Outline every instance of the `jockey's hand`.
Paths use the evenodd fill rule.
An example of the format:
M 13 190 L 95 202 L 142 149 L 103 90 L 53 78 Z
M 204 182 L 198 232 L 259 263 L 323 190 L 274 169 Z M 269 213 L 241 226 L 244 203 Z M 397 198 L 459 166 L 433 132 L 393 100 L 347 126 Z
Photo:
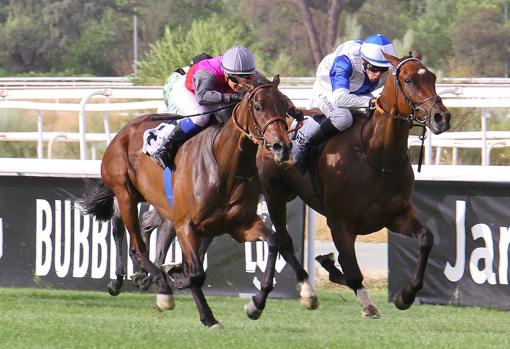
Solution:
M 223 99 L 223 103 L 230 104 L 228 103 L 239 102 L 243 99 L 243 95 L 239 93 L 224 93 L 222 99 Z
M 304 114 L 301 110 L 297 109 L 296 108 L 294 116 L 295 120 L 299 121 L 297 122 L 302 122 L 304 119 Z
M 369 105 L 368 109 L 371 110 L 375 110 L 376 108 L 376 102 L 377 98 L 375 97 L 371 99 L 370 98 Z

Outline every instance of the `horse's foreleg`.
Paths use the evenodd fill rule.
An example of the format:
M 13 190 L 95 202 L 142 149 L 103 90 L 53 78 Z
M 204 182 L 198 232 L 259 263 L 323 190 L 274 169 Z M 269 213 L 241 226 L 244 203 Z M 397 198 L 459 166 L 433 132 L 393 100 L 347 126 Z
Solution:
M 157 306 L 162 310 L 171 309 L 175 306 L 171 289 L 168 284 L 161 270 L 154 265 L 149 259 L 147 249 L 142 239 L 140 228 L 138 221 L 138 212 L 136 204 L 130 199 L 130 195 L 127 193 L 121 193 L 125 195 L 117 195 L 118 199 L 120 212 L 126 227 L 130 235 L 130 249 L 135 255 L 141 267 L 150 272 L 151 275 L 157 287 Z
M 271 158 L 263 157 L 258 158 L 259 175 L 263 188 L 264 195 L 270 216 L 278 237 L 278 250 L 287 263 L 289 263 L 292 268 L 295 272 L 300 292 L 300 303 L 308 309 L 316 309 L 319 304 L 318 298 L 314 288 L 310 283 L 308 279 L 308 274 L 295 256 L 293 242 L 286 225 L 287 221 L 286 198 L 288 196 L 285 190 L 286 186 L 282 182 L 279 168 L 274 166 L 274 163 Z
M 123 244 L 125 233 L 125 229 L 124 224 L 118 210 L 118 204 L 116 204 L 114 214 L 112 218 L 112 237 L 113 235 L 116 251 L 116 267 L 115 271 L 116 279 L 109 282 L 108 286 L 108 290 L 109 294 L 113 296 L 117 296 L 120 292 L 125 276 L 124 260 L 123 251 Z
M 158 230 L 158 234 L 157 238 L 156 249 L 155 265 L 160 268 L 164 263 L 168 250 L 171 244 L 175 239 L 176 233 L 170 220 L 164 220 Z
M 429 255 L 433 245 L 433 234 L 420 223 L 416 216 L 415 209 L 410 205 L 403 213 L 398 216 L 389 227 L 391 231 L 408 236 L 413 236 L 417 238 L 419 243 L 419 254 L 417 264 L 413 273 L 410 286 L 399 291 L 395 296 L 394 301 L 397 308 L 403 310 L 407 309 L 411 306 L 415 299 L 417 292 L 422 289 L 425 271 Z
M 205 281 L 206 276 L 200 254 L 201 244 L 206 244 L 205 251 L 212 239 L 202 239 L 198 237 L 191 222 L 178 229 L 178 236 L 184 258 L 184 275 L 177 275 L 174 279 L 175 286 L 181 289 L 189 287 L 191 289 L 199 314 L 201 322 L 205 325 L 212 329 L 218 329 L 222 327 L 214 317 L 201 288 Z
M 380 314 L 377 308 L 373 303 L 370 298 L 367 291 L 363 285 L 363 277 L 358 265 L 355 250 L 355 236 L 346 229 L 340 229 L 332 227 L 332 238 L 339 253 L 338 260 L 343 271 L 346 285 L 354 290 L 356 297 L 362 308 L 361 311 L 362 317 L 375 319 L 380 318 Z M 327 224 L 330 224 L 329 219 Z
M 278 252 L 278 237 L 276 233 L 272 233 L 267 241 L 268 247 L 268 255 L 266 265 L 259 292 L 251 298 L 250 302 L 245 305 L 245 310 L 249 318 L 253 320 L 260 318 L 265 307 L 266 301 L 269 294 L 274 289 L 274 279 L 275 269 Z M 258 230 L 263 231 L 267 229 L 261 221 L 259 221 L 249 230 Z M 250 234 L 248 230 L 248 235 Z

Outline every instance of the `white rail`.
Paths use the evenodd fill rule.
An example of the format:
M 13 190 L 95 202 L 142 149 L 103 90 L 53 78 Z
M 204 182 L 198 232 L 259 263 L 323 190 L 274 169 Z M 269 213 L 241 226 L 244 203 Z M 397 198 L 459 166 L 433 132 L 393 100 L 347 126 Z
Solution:
M 0 131 L 0 141 L 38 141 L 38 158 L 43 159 L 43 142 L 48 142 L 48 158 L 53 153 L 51 148 L 55 141 L 80 142 L 80 159 L 89 159 L 87 147 L 88 143 L 109 142 L 112 137 L 109 120 L 109 112 L 117 111 L 156 110 L 162 103 L 162 90 L 161 86 L 138 87 L 132 86 L 127 79 L 99 78 L 50 78 L 19 79 L 5 78 L 0 80 L 0 109 L 19 109 L 36 111 L 38 122 L 38 131 L 21 133 Z M 490 165 L 490 153 L 493 148 L 510 146 L 510 133 L 498 134 L 486 130 L 487 108 L 510 108 L 510 79 L 442 79 L 446 83 L 438 84 L 437 89 L 447 107 L 451 108 L 462 107 L 481 108 L 482 131 L 468 134 L 448 133 L 438 136 L 428 135 L 426 142 L 427 147 L 425 164 L 433 164 L 432 148 L 437 147 L 436 164 L 442 148 L 453 148 L 452 162 L 457 163 L 457 148 L 480 148 L 482 153 L 482 165 Z M 77 112 L 80 128 L 78 132 L 44 132 L 43 112 L 62 111 Z M 313 78 L 288 78 L 281 81 L 280 89 L 299 107 L 309 107 Z M 86 112 L 103 112 L 104 133 L 91 134 L 86 131 Z M 409 147 L 418 145 L 416 137 L 410 136 Z

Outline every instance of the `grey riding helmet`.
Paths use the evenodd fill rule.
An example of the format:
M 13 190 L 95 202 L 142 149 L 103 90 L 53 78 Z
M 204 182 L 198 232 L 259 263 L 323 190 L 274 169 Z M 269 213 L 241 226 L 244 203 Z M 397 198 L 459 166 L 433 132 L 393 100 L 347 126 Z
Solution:
M 240 46 L 233 46 L 226 51 L 223 56 L 221 64 L 224 72 L 230 75 L 251 75 L 255 73 L 255 59 L 253 53 L 247 48 Z

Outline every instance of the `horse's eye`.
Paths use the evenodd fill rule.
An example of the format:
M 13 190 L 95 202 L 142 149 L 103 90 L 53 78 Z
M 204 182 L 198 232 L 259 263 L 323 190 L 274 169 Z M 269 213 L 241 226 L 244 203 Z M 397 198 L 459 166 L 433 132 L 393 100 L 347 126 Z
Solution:
M 405 80 L 404 78 L 404 82 L 407 84 L 411 84 L 412 83 L 411 79 L 406 78 Z
M 263 108 L 259 105 L 257 104 L 256 103 L 254 107 L 255 111 L 260 112 L 262 109 Z

